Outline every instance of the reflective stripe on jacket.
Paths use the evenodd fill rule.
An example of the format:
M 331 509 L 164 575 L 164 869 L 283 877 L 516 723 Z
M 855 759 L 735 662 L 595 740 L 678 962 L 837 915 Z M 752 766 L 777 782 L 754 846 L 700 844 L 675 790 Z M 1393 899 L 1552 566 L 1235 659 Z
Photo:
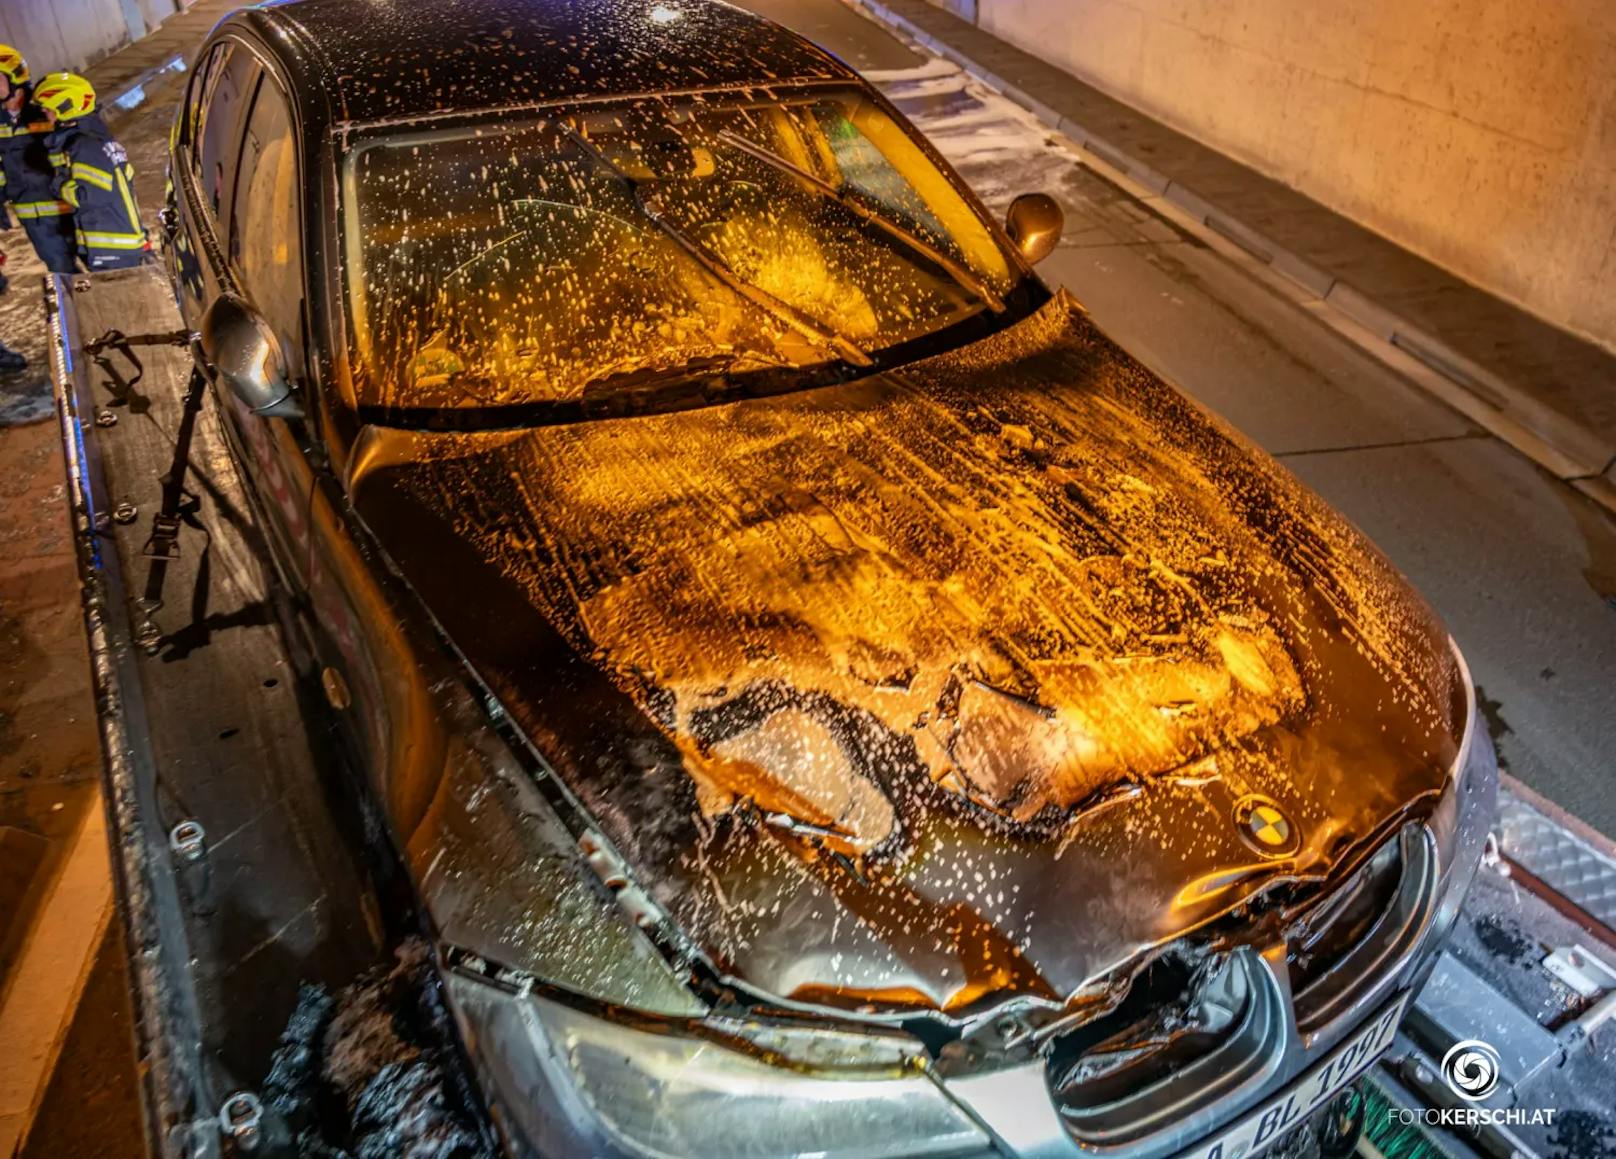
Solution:
M 69 167 L 69 172 L 74 179 L 87 181 L 106 191 L 112 191 L 115 186 L 114 172 L 81 162 L 73 162 Z
M 52 217 L 73 213 L 73 207 L 65 201 L 52 200 L 39 202 L 13 203 L 11 207 L 19 220 L 29 220 L 45 217 Z

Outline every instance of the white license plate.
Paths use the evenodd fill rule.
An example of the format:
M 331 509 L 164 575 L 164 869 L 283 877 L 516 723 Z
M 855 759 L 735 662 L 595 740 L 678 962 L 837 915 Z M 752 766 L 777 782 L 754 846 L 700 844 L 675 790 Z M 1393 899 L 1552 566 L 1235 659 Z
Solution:
M 1285 1092 L 1266 1103 L 1221 1134 L 1184 1153 L 1185 1159 L 1247 1159 L 1268 1148 L 1328 1101 L 1369 1066 L 1390 1046 L 1410 996 L 1407 992 L 1373 1018 L 1364 1028 L 1307 1072 Z

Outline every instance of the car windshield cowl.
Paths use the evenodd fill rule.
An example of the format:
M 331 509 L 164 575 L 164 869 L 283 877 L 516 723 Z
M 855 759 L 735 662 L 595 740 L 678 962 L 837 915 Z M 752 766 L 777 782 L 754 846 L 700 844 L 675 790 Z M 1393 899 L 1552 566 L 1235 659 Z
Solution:
M 578 396 L 479 407 L 393 405 L 361 402 L 356 411 L 360 424 L 432 432 L 476 432 L 552 427 L 609 419 L 670 413 L 831 387 L 899 369 L 908 364 L 982 340 L 1014 324 L 1048 299 L 1035 283 L 1026 282 L 1007 298 L 1005 314 L 978 313 L 945 330 L 880 352 L 867 367 L 833 359 L 808 366 L 760 365 L 756 353 L 741 352 L 698 359 L 680 365 L 607 373 L 588 381 Z
M 404 407 L 361 405 L 358 416 L 364 423 L 426 430 L 467 431 L 532 428 L 693 409 L 753 397 L 762 397 L 845 382 L 862 372 L 857 368 L 829 362 L 806 368 L 769 366 L 735 370 L 743 356 L 728 358 L 707 358 L 685 365 L 608 375 L 591 381 L 580 396 L 557 400 L 537 400 L 505 405 L 477 407 Z

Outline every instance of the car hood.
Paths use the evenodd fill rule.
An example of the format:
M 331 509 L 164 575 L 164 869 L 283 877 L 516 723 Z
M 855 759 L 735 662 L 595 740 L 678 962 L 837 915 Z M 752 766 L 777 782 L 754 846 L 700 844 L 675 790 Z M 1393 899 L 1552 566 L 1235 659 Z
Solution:
M 779 997 L 851 1008 L 976 1011 L 1019 994 L 1064 1002 L 1109 971 L 1207 923 L 1278 883 L 1320 879 L 1441 789 L 1462 733 L 1462 680 L 1441 627 L 1377 551 L 1272 460 L 1127 357 L 1064 295 L 995 338 L 848 384 L 685 411 L 487 435 L 368 431 L 356 446 L 350 486 L 356 509 L 478 673 L 633 867 L 636 877 L 720 969 Z M 1265 848 L 1242 822 L 1253 795 L 1282 816 L 1285 839 Z

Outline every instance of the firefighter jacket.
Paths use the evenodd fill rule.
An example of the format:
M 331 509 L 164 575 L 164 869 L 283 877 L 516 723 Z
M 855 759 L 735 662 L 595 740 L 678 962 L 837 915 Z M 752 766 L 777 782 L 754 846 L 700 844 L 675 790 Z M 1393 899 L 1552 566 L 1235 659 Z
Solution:
M 59 197 L 73 206 L 76 239 L 82 261 L 92 271 L 139 264 L 151 249 L 132 190 L 133 171 L 123 147 L 113 139 L 99 115 L 92 113 L 60 124 L 47 140 L 56 168 L 55 186 Z
M 16 116 L 0 109 L 0 200 L 9 202 L 12 214 L 24 224 L 44 218 L 66 216 L 73 208 L 59 197 L 55 189 L 55 171 L 46 140 L 52 129 L 38 106 L 27 99 Z

